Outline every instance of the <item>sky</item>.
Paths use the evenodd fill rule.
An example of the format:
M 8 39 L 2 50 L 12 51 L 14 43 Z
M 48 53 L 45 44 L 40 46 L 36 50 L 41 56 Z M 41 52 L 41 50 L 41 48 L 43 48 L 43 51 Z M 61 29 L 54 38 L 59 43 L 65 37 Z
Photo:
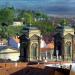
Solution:
M 75 0 L 0 0 L 0 7 L 9 6 L 14 6 L 16 8 L 24 9 L 33 10 L 40 11 L 48 14 L 61 15 L 75 15 Z

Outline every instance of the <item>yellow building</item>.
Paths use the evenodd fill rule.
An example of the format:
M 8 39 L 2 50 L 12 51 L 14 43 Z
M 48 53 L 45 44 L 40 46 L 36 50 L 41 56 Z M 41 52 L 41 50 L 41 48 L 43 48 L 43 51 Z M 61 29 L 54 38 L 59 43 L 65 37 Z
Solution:
M 55 39 L 54 43 L 55 41 L 55 48 L 54 53 L 57 57 L 58 56 L 61 56 L 64 61 L 69 61 L 67 60 L 71 61 L 75 60 L 74 56 L 75 58 L 74 44 L 74 37 L 75 39 L 74 34 L 75 36 L 74 32 L 74 28 L 73 28 L 70 26 L 58 26 L 56 29 Z M 57 50 L 58 51 L 58 55 L 57 54 Z
M 22 32 L 24 32 L 23 35 L 20 36 L 20 60 L 23 61 L 35 61 L 39 60 L 40 56 L 40 39 L 41 33 L 39 29 L 35 27 L 25 27 L 24 31 Z

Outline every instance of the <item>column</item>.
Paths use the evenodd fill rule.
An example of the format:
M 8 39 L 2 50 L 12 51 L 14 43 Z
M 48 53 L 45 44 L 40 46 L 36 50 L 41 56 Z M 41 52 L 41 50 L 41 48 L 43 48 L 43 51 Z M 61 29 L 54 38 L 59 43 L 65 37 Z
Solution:
M 51 59 L 52 61 L 53 59 L 53 50 L 50 51 Z
M 57 49 L 56 52 L 56 58 L 58 62 L 59 56 L 58 55 L 59 51 Z

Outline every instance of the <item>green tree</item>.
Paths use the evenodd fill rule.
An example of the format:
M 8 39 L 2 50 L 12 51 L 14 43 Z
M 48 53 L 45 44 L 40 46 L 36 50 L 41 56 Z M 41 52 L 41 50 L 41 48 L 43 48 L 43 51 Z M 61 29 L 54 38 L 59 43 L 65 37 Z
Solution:
M 3 8 L 5 9 L 1 9 L 0 12 L 0 23 L 4 23 L 8 25 L 11 25 L 13 23 L 14 17 L 14 9 L 12 8 Z
M 8 37 L 7 28 L 7 27 L 13 23 L 14 17 L 14 9 L 12 8 L 3 8 L 5 9 L 0 9 L 0 25 L 1 29 L 0 34 L 2 38 L 7 38 Z
M 21 18 L 24 24 L 32 24 L 33 18 L 33 13 L 29 11 L 24 11 L 24 10 L 20 12 L 19 17 L 20 18 Z
M 33 26 L 37 26 L 41 31 L 42 34 L 44 35 L 49 33 L 53 31 L 54 31 L 54 26 L 52 25 L 48 22 L 42 21 L 37 22 L 39 21 L 35 22 L 34 22 Z
M 23 28 L 23 26 L 8 26 L 7 30 L 8 34 L 8 36 L 12 36 L 21 35 L 21 32 Z
M 68 25 L 68 21 L 66 19 L 62 19 L 60 22 L 61 25 Z
M 35 17 L 38 18 L 48 19 L 48 16 L 47 15 L 43 13 L 37 12 L 36 14 L 35 12 Z

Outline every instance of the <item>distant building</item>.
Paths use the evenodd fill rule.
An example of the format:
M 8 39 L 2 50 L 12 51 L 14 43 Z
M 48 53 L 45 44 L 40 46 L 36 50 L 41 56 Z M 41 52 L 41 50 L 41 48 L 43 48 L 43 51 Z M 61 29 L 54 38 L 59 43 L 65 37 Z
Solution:
M 10 37 L 9 40 L 9 46 L 11 46 L 13 48 L 19 49 L 20 47 L 20 38 L 19 40 L 18 36 L 14 36 L 16 37 Z
M 14 21 L 13 24 L 13 26 L 19 26 L 23 25 L 23 22 L 19 21 Z
M 1 42 L 0 49 L 0 59 L 6 60 L 17 61 L 19 60 L 20 52 L 19 47 L 20 49 L 20 41 L 17 36 L 15 37 L 10 37 L 8 41 L 9 41 L 9 46 L 5 45 L 2 43 Z
M 4 47 L 1 49 L 0 50 L 0 59 L 4 59 L 7 60 L 5 59 L 13 61 L 18 61 L 19 60 L 20 52 L 18 49 L 16 49 L 8 47 L 4 46 L 6 47 Z
M 46 47 L 46 43 L 42 38 L 41 36 L 40 43 L 40 48 L 45 48 Z
M 40 53 L 41 57 L 40 59 L 43 61 L 46 59 L 48 61 L 53 61 L 54 51 L 54 42 L 53 41 L 48 44 L 45 45 L 47 46 L 40 48 L 40 52 L 41 54 Z
M 34 18 L 34 20 L 35 22 L 40 21 L 46 21 L 46 18 L 41 17 L 38 17 Z
M 1 38 L 1 35 L 0 37 L 0 46 L 6 45 L 7 43 L 7 41 L 5 39 Z
M 0 46 L 4 45 L 5 44 L 3 40 L 4 39 L 0 39 Z

